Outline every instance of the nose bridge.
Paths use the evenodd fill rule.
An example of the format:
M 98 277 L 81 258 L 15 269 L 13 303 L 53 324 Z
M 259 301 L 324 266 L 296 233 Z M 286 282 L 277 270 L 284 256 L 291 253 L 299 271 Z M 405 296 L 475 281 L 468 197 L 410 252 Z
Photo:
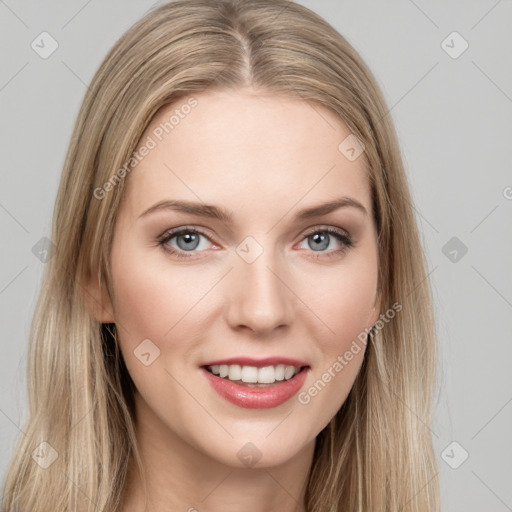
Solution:
M 229 321 L 233 327 L 244 325 L 255 331 L 269 331 L 279 326 L 289 324 L 292 305 L 291 300 L 293 295 L 285 284 L 287 280 L 285 274 L 283 262 L 272 248 L 268 247 L 263 248 L 259 243 L 249 237 L 237 247 L 234 268 L 231 277 L 232 294 L 230 292 Z

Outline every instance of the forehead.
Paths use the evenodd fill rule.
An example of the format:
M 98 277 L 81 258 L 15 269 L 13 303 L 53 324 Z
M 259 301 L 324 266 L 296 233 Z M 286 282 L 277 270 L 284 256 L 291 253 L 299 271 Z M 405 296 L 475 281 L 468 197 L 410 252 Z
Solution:
M 349 128 L 331 111 L 320 105 L 276 95 L 261 95 L 250 90 L 216 91 L 185 98 L 162 108 L 153 119 L 142 137 L 137 152 L 145 154 L 129 174 L 125 198 L 134 216 L 155 202 L 172 197 L 212 203 L 224 203 L 234 210 L 252 208 L 252 214 L 262 214 L 270 208 L 289 208 L 300 200 L 305 205 L 343 195 L 354 196 L 370 209 L 369 189 L 364 154 L 354 160 L 348 159 L 343 150 L 345 141 L 351 134 Z M 142 151 L 144 145 L 150 150 Z

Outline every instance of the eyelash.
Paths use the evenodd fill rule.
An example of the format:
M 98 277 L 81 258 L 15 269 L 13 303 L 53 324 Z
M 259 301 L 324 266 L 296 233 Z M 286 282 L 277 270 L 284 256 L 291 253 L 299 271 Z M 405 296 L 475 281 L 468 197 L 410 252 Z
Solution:
M 328 227 L 324 228 L 316 228 L 307 232 L 304 236 L 301 242 L 313 235 L 319 233 L 327 233 L 334 236 L 338 241 L 342 242 L 343 246 L 341 249 L 324 252 L 325 251 L 319 251 L 319 255 L 312 258 L 315 259 L 323 258 L 325 257 L 330 258 L 342 255 L 350 248 L 354 247 L 355 245 L 349 234 L 332 227 Z M 201 235 L 211 241 L 205 233 L 195 228 L 184 227 L 169 231 L 158 238 L 158 244 L 167 252 L 172 255 L 182 259 L 188 259 L 195 257 L 186 255 L 186 251 L 177 250 L 167 245 L 170 240 L 180 235 L 188 233 Z

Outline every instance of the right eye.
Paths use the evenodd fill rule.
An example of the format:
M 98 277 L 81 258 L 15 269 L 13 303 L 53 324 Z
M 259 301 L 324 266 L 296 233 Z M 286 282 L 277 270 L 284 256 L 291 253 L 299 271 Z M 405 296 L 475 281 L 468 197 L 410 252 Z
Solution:
M 165 251 L 179 258 L 188 258 L 193 257 L 186 254 L 188 252 L 203 252 L 201 251 L 195 251 L 200 244 L 202 237 L 209 239 L 204 233 L 194 228 L 190 228 L 178 228 L 167 232 L 159 238 L 159 245 L 161 245 Z M 169 242 L 173 241 L 174 239 L 176 245 L 171 245 Z

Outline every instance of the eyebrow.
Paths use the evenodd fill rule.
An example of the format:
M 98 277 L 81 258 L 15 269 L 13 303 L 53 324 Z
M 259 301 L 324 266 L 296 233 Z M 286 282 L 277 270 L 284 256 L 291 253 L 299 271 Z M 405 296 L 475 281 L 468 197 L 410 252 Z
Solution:
M 217 219 L 223 222 L 232 223 L 233 216 L 232 212 L 221 207 L 188 201 L 167 199 L 159 202 L 144 211 L 138 218 L 141 218 L 155 212 L 169 210 L 210 218 Z M 294 217 L 295 220 L 306 220 L 311 218 L 328 214 L 338 209 L 351 207 L 357 209 L 365 215 L 368 214 L 367 210 L 360 202 L 353 198 L 345 196 L 335 200 L 299 210 Z

